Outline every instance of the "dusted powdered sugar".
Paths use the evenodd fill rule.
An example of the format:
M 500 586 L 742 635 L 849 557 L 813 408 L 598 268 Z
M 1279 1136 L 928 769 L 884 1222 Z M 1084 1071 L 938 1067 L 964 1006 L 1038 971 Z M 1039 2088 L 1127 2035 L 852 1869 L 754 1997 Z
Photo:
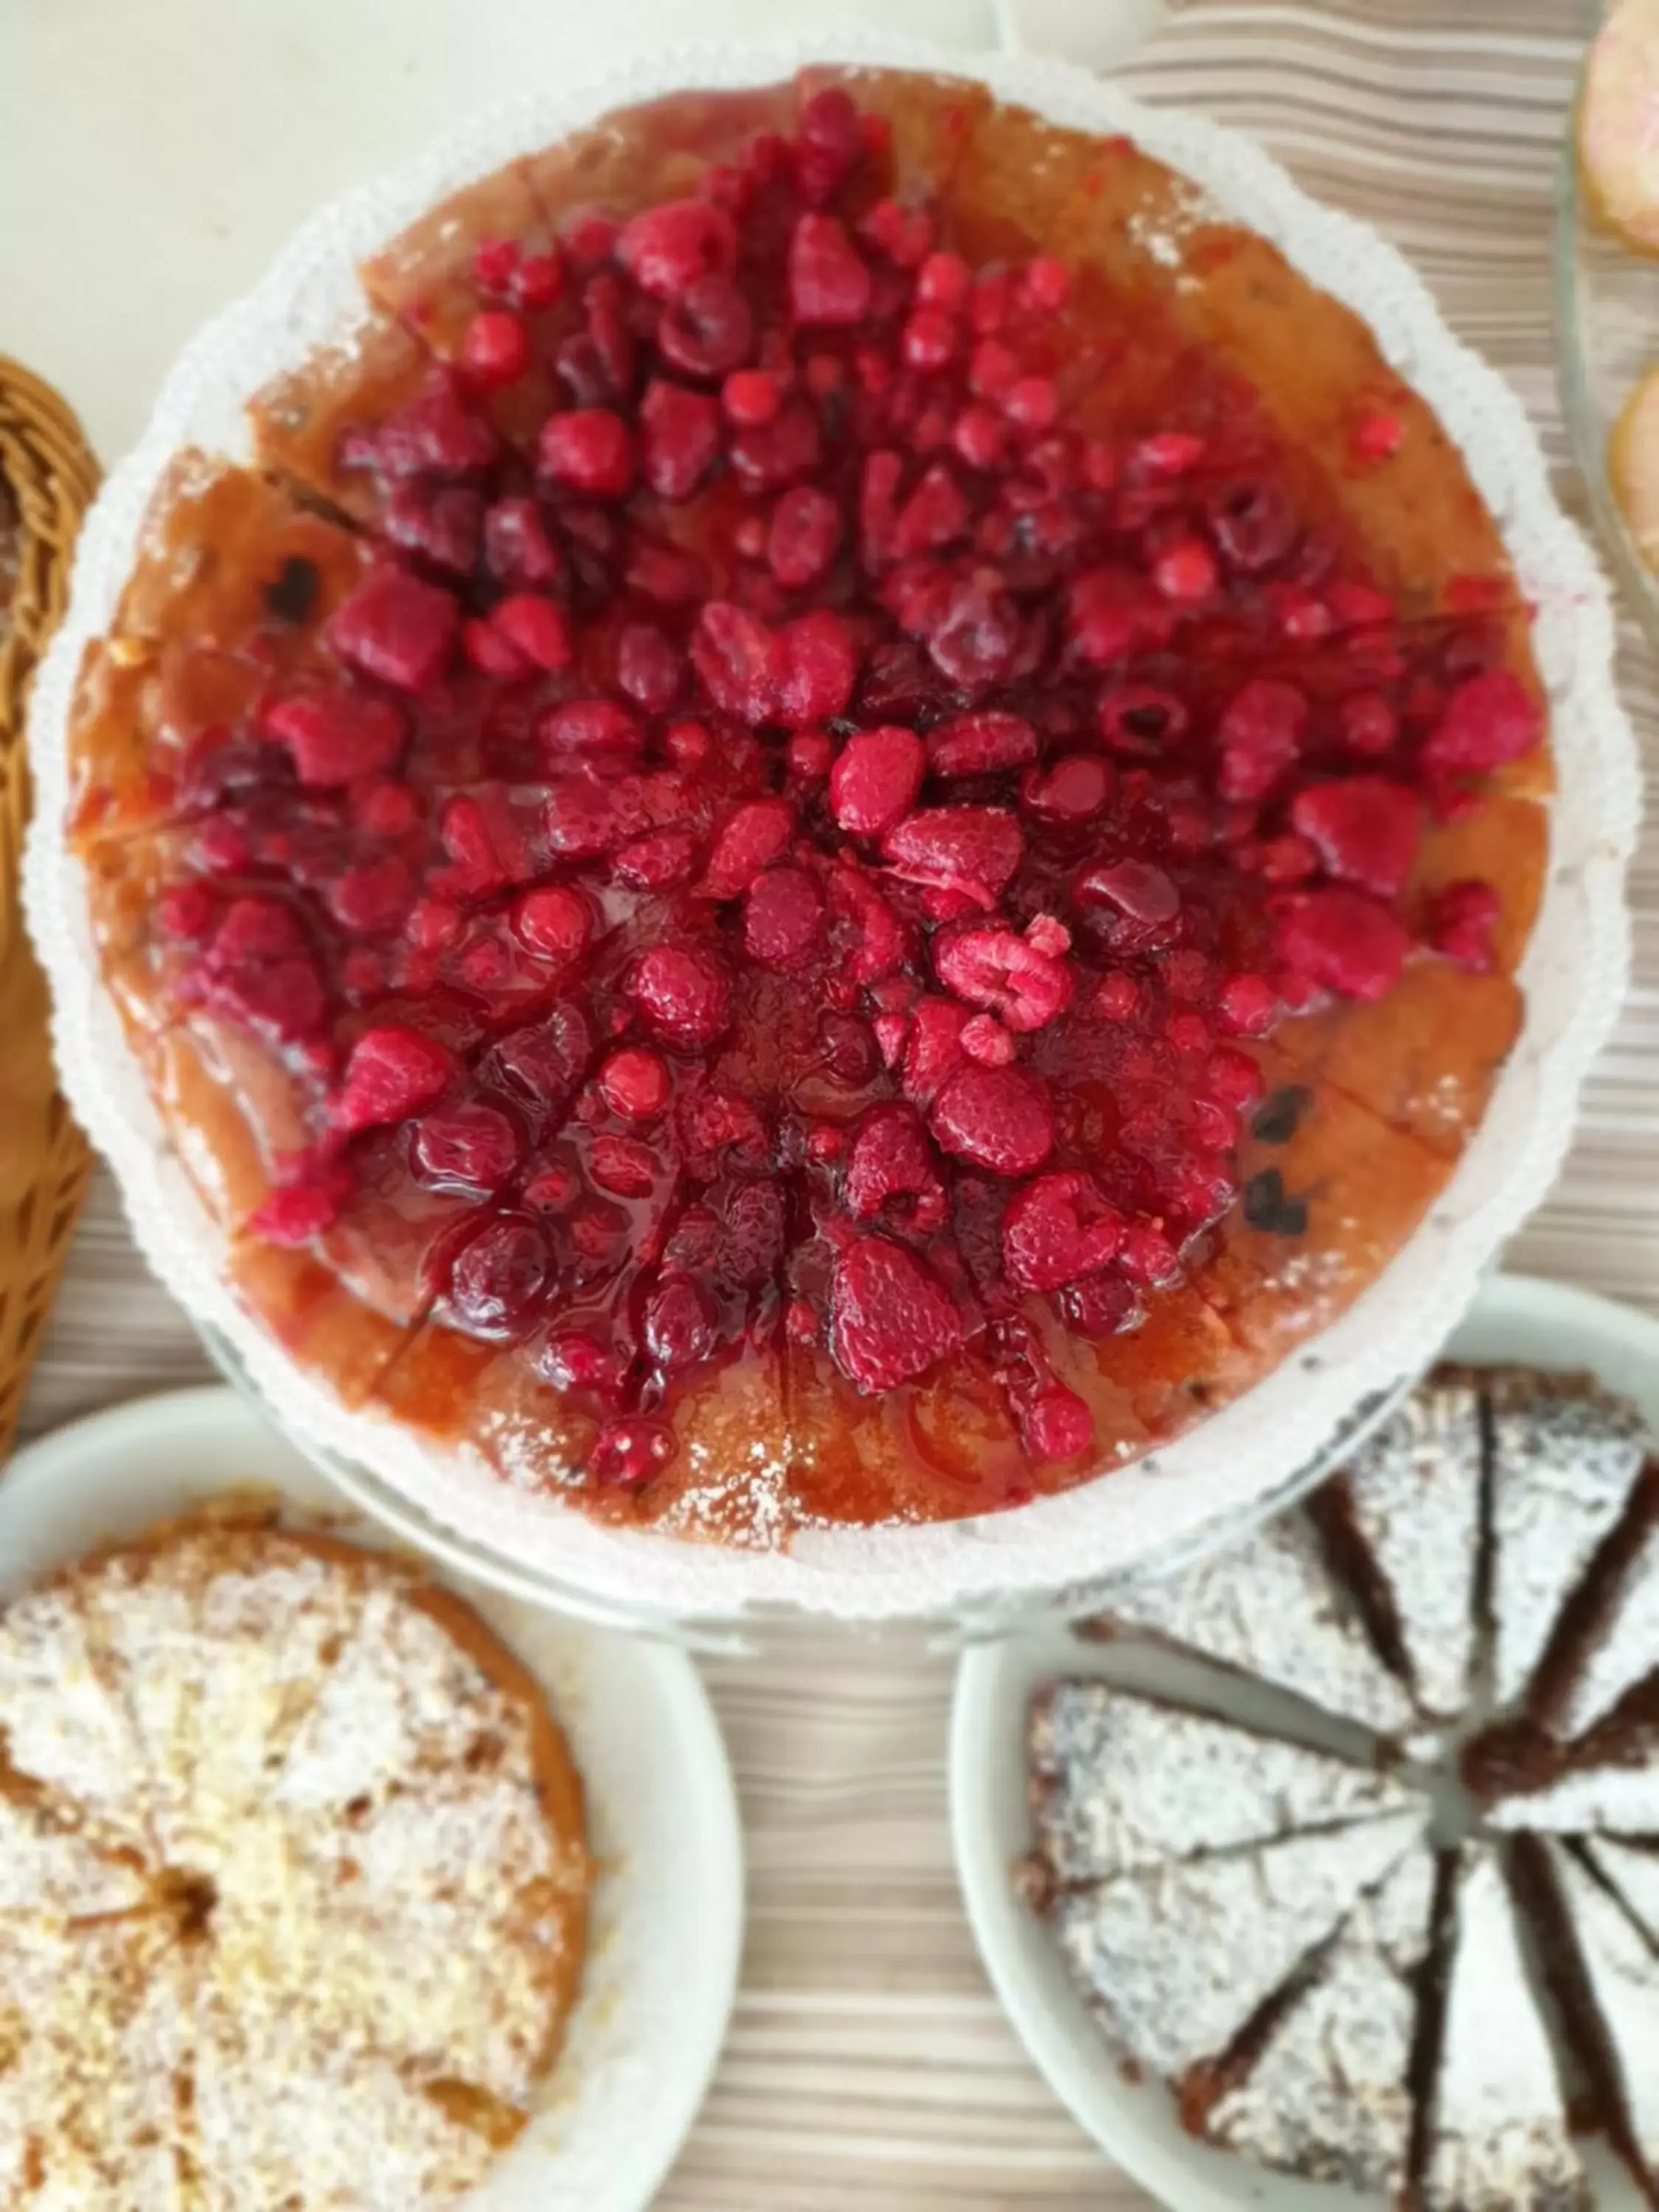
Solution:
M 299 1729 L 271 1791 L 271 1802 L 295 1810 L 334 1811 L 362 1797 L 377 1802 L 411 1775 L 461 1768 L 474 1744 L 486 1737 L 496 1741 L 497 1770 L 528 1782 L 535 1772 L 529 1717 L 521 1701 L 508 1698 L 440 1625 L 395 1583 L 377 1585 L 368 1595 L 357 1634 L 328 1675 Z
M 1604 2025 L 1618 2076 L 1618 2091 L 1637 2146 L 1650 2166 L 1659 2162 L 1659 1959 L 1613 1899 L 1560 1845 L 1550 1845 L 1552 1864 L 1568 1910 L 1589 1990 Z
M 1068 1966 L 1120 2057 L 1171 2079 L 1224 2051 L 1256 2010 L 1328 1935 L 1363 1891 L 1381 1879 L 1422 1834 L 1426 1814 L 1414 1811 L 1393 1814 L 1333 1832 L 1288 1838 L 1224 1856 L 1174 1863 L 1058 1897 L 1051 1916 Z
M 0 1723 L 7 1759 L 12 1769 L 58 1792 L 110 1826 L 136 1840 L 149 1840 L 153 1784 L 129 1711 L 96 1663 L 79 1599 L 61 1583 L 22 1595 L 0 1614 Z
M 1328 1826 L 1407 1806 L 1410 1796 L 1398 1783 L 1330 1757 L 1089 1680 L 1068 1680 L 1041 1691 L 1033 1700 L 1029 1735 L 1036 1844 L 1062 1881 L 1098 1881 L 1152 1867 L 1161 1862 L 1272 1839 L 1291 1830 Z
M 1488 1807 L 1487 1817 L 1493 1827 L 1506 1831 L 1533 1829 L 1577 1834 L 1601 1830 L 1628 1835 L 1659 1834 L 1659 1759 L 1630 1765 L 1607 1765 L 1567 1774 L 1544 1788 L 1505 1797 Z
M 46 1804 L 29 1795 L 10 1796 L 0 1790 L 0 1913 L 22 1913 L 48 1923 L 133 1911 L 144 1902 L 149 1887 L 140 1853 L 118 1836 L 100 1830 L 89 1832 L 75 1808 Z
M 1552 1382 L 1532 1372 L 1493 1373 L 1488 1385 L 1493 1446 L 1492 1516 L 1495 1692 L 1500 1705 L 1512 1705 L 1524 1695 L 1566 1599 L 1578 1585 L 1598 1546 L 1619 1520 L 1641 1470 L 1648 1445 L 1645 1425 L 1637 1408 L 1588 1382 Z
M 1659 1951 L 1659 1852 L 1603 1838 L 1586 1838 L 1583 1847 L 1600 1874 L 1619 1893 L 1629 1912 L 1641 1923 L 1656 1951 Z
M 289 2212 L 295 2206 L 434 2212 L 471 2185 L 520 2125 L 553 2055 L 581 1943 L 589 1867 L 580 1833 L 560 1834 L 549 1811 L 545 1720 L 471 1616 L 392 1562 L 211 1517 L 94 1560 L 0 1617 L 0 1676 L 22 1719 L 0 1788 L 0 2201 L 57 2212 Z M 96 1814 L 21 1770 L 26 1748 L 88 1789 Z M 104 1817 L 123 1790 L 147 1815 L 142 1847 Z M 67 1665 L 66 1719 L 50 1707 L 52 1660 Z
M 1346 1498 L 1352 1520 L 1389 1587 L 1418 1704 L 1436 1720 L 1455 1720 L 1470 1701 L 1476 1645 L 1475 1595 L 1480 1550 L 1483 1446 L 1479 1393 L 1465 1381 L 1438 1380 L 1417 1391 L 1358 1455 L 1348 1470 Z
M 179 2159 L 179 2086 L 189 2048 L 191 2000 L 187 1965 L 160 1920 L 152 1917 L 68 1934 L 21 1920 L 0 1923 L 0 2203 L 62 2212 L 189 2212 Z
M 154 1785 L 155 1818 L 163 1853 L 176 1863 L 204 1866 L 226 1830 L 264 1793 L 330 1668 L 357 1626 L 363 1610 L 363 1575 L 349 1563 L 320 1557 L 275 1531 L 207 1527 L 153 1550 L 118 1553 L 85 1591 L 88 1623 L 108 1676 L 133 1717 Z
M 1419 2191 L 1424 2212 L 1577 2212 L 1589 2204 L 1588 2184 L 1571 2142 L 1563 2093 L 1547 2031 L 1532 1991 L 1510 1897 L 1498 1862 L 1490 1846 L 1472 1846 L 1460 1871 L 1440 2065 L 1433 2087 L 1426 2162 Z
M 1413 1978 L 1428 1952 L 1436 1875 L 1434 1854 L 1420 1846 L 1355 1910 L 1308 1984 L 1276 2022 L 1245 2078 L 1218 2101 L 1205 2126 L 1207 2137 L 1268 2167 L 1370 2193 L 1395 2195 L 1405 2179 L 1414 2108 L 1409 2072 L 1418 2016 L 1418 1996 Z
M 1388 1735 L 1410 1728 L 1413 1717 L 1410 1698 L 1374 1651 L 1353 1601 L 1331 1577 L 1316 1534 L 1302 1513 L 1284 1515 L 1238 1547 L 1173 1577 L 1145 1580 L 1113 1601 L 1109 1619 L 1113 1626 L 1155 1635 L 1236 1670 L 1297 1692 L 1330 1711 Z
M 1580 1735 L 1613 1708 L 1626 1691 L 1649 1674 L 1659 1671 L 1659 1522 L 1656 1522 L 1623 1573 L 1610 1606 L 1561 1711 L 1557 1732 L 1569 1738 Z
M 194 2056 L 194 2116 L 204 2177 L 199 2212 L 287 2212 L 289 2206 L 350 2207 L 350 2212 L 408 2212 L 416 2206 L 447 2207 L 480 2179 L 495 2152 L 487 2134 L 455 2116 L 386 2059 L 331 2045 L 302 2023 L 286 2017 L 233 2014 L 207 2006 L 201 2021 Z

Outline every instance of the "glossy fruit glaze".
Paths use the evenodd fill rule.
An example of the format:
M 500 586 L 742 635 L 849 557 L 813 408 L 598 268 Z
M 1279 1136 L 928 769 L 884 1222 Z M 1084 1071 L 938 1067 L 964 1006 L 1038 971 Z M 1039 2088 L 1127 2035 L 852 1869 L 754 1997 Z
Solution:
M 1497 537 L 1433 419 L 1350 318 L 1130 148 L 1053 131 L 963 85 L 822 72 L 799 87 L 660 103 L 483 182 L 364 270 L 374 313 L 350 356 L 322 357 L 255 403 L 265 475 L 181 460 L 112 638 L 88 661 L 77 723 L 74 832 L 88 854 L 104 967 L 193 1174 L 228 1226 L 243 1296 L 340 1388 L 603 1513 L 732 1541 L 774 1542 L 805 1522 L 951 1516 L 1017 1502 L 1135 1455 L 1237 1393 L 1363 1289 L 1422 1216 L 1478 1118 L 1518 1018 L 1512 982 L 1543 857 L 1543 715 Z

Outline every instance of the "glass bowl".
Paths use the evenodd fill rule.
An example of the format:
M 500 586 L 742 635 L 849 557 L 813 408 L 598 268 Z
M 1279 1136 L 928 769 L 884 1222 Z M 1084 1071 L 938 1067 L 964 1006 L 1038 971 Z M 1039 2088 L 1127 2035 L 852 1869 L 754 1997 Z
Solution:
M 1553 300 L 1558 384 L 1574 458 L 1587 485 L 1599 535 L 1652 642 L 1659 647 L 1659 574 L 1644 562 L 1613 493 L 1607 466 L 1609 440 L 1621 409 L 1640 377 L 1659 360 L 1659 259 L 1640 256 L 1595 219 L 1587 203 L 1577 156 L 1577 132 L 1583 72 L 1568 112 L 1559 172 L 1553 243 Z M 1593 33 L 1606 10 L 1599 4 L 1590 9 L 1586 29 Z

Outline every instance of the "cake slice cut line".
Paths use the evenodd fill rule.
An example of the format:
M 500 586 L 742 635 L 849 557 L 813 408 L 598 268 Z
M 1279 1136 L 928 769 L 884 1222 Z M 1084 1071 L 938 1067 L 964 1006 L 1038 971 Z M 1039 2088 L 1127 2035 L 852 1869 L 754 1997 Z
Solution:
M 1208 2110 L 1194 2112 L 1189 2099 L 1184 2118 L 1203 2138 L 1266 2167 L 1363 2191 L 1394 2196 L 1407 2179 L 1415 2104 L 1411 2071 L 1419 2026 L 1419 1992 L 1430 1953 L 1437 1880 L 1436 1857 L 1420 1845 L 1346 1920 L 1307 1974 L 1255 2033 L 1247 2028 L 1243 2051 L 1221 2061 Z
M 1534 1998 L 1514 1911 L 1498 1859 L 1489 1844 L 1466 1846 L 1455 1899 L 1441 2052 L 1423 2137 L 1421 2166 L 1413 2178 L 1413 2199 L 1424 2212 L 1589 2212 L 1589 2188 L 1571 2139 L 1565 2100 L 1548 2031 Z
M 1028 1735 L 1036 1844 L 1060 1885 L 1097 1882 L 1177 1859 L 1209 1856 L 1295 1832 L 1337 1828 L 1369 1815 L 1401 1811 L 1413 1794 L 1390 1777 L 1368 1773 L 1328 1754 L 1280 1742 L 1181 1705 L 1091 1680 L 1068 1679 L 1050 1684 L 1031 1701 Z
M 1369 1620 L 1380 1651 L 1411 1686 L 1420 1708 L 1431 1723 L 1444 1724 L 1461 1719 L 1474 1698 L 1479 1651 L 1478 1588 L 1482 1535 L 1481 1503 L 1485 1456 L 1479 1383 L 1462 1374 L 1443 1370 L 1413 1394 L 1349 1464 L 1315 1496 L 1313 1514 Z
M 1360 1893 L 1382 1878 L 1423 1834 L 1427 1814 L 1402 1811 L 1312 1838 L 1290 1838 L 1213 1857 L 1167 1864 L 1147 1874 L 1127 1875 L 1054 1899 L 1048 1917 L 1074 1979 L 1121 2062 L 1178 2084 L 1189 2069 L 1220 2056 L 1261 2006 L 1326 1939 Z
M 1370 1644 L 1358 1611 L 1333 1578 L 1314 1530 L 1302 1512 L 1279 1516 L 1238 1547 L 1172 1577 L 1145 1579 L 1116 1600 L 1097 1627 L 1085 1624 L 1082 1633 L 1150 1634 L 1238 1674 L 1264 1680 L 1384 1736 L 1398 1735 L 1412 1725 L 1413 1710 L 1403 1686 L 1386 1668 Z
M 1586 1376 L 1545 1376 L 1525 1370 L 1492 1370 L 1486 1379 L 1493 1450 L 1493 1571 L 1492 1593 L 1495 1640 L 1495 1693 L 1501 1707 L 1514 1706 L 1524 1697 L 1561 1613 L 1599 1547 L 1625 1510 L 1647 1455 L 1647 1427 L 1638 1410 Z
M 1659 1960 L 1614 1895 L 1563 1844 L 1550 1838 L 1522 1838 L 1517 1844 L 1517 1873 L 1541 1922 L 1546 1962 L 1577 2058 L 1588 2077 L 1599 2124 L 1650 2203 L 1659 2203 Z
M 1603 1541 L 1578 1592 L 1569 1601 L 1544 1659 L 1529 1705 L 1531 1717 L 1569 1742 L 1583 1737 L 1659 1668 L 1659 1461 L 1648 1460 L 1623 1517 Z

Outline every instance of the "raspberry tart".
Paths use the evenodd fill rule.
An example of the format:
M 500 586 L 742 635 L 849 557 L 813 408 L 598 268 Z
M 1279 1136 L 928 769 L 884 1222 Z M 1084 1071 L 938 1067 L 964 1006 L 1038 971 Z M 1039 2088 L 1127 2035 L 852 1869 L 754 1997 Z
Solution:
M 955 1521 L 1024 1504 L 1143 1458 L 1252 1389 L 1371 1286 L 1421 1224 L 1478 1129 L 1525 1012 L 1516 976 L 1542 894 L 1553 771 L 1526 592 L 1456 446 L 1357 316 L 1136 143 L 1060 126 L 969 82 L 829 65 L 760 89 L 675 94 L 507 162 L 368 254 L 349 341 L 316 347 L 253 395 L 247 461 L 180 452 L 157 487 L 114 613 L 85 653 L 68 720 L 67 817 L 100 981 L 218 1244 L 238 1315 L 330 1399 L 468 1472 L 623 1528 L 775 1550 L 805 1532 Z

